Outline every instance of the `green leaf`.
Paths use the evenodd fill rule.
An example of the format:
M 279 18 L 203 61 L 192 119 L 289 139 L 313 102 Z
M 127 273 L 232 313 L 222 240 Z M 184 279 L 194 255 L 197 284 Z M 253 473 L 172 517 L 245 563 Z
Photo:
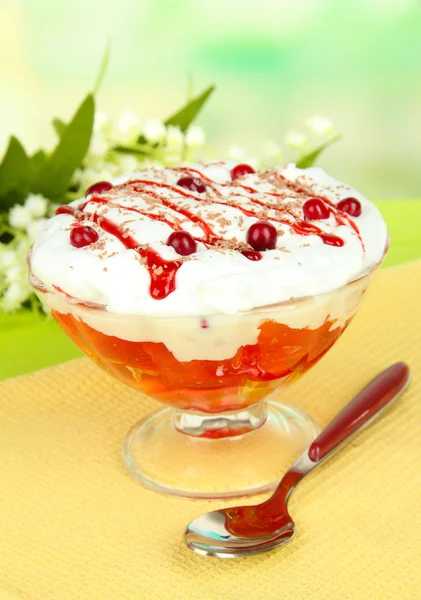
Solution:
M 7 211 L 16 204 L 22 204 L 28 192 L 24 192 L 20 189 L 12 189 L 7 192 L 3 195 L 0 196 L 0 211 Z
M 108 40 L 103 58 L 102 59 L 99 71 L 96 80 L 93 90 L 93 94 L 97 93 L 102 83 L 106 70 L 108 66 L 110 55 L 111 42 Z
M 40 171 L 44 168 L 46 164 L 48 159 L 46 153 L 42 150 L 38 150 L 35 154 L 31 156 L 30 161 L 31 170 L 32 174 L 32 178 L 34 179 Z
M 40 172 L 33 185 L 33 191 L 40 193 L 49 198 L 53 199 L 64 194 L 68 187 L 75 170 L 80 167 L 89 147 L 93 127 L 95 107 L 93 97 L 90 93 L 82 103 L 69 123 L 64 129 L 58 144 L 48 159 L 46 165 Z
M 147 156 L 151 155 L 152 151 L 152 149 L 147 148 L 143 145 L 130 146 L 122 145 L 118 145 L 113 148 L 114 151 L 125 154 L 135 154 L 143 156 Z
M 182 132 L 185 132 L 196 117 L 216 87 L 212 85 L 201 94 L 189 102 L 181 109 L 170 117 L 165 122 L 165 126 L 178 126 Z
M 61 137 L 64 132 L 66 128 L 66 126 L 65 122 L 58 118 L 54 118 L 53 121 L 53 126 L 59 138 Z
M 11 136 L 6 152 L 0 167 L 0 209 L 5 210 L 9 209 L 13 204 L 20 201 L 25 198 L 29 190 L 31 172 L 30 161 L 22 145 L 16 137 Z
M 331 145 L 337 141 L 343 136 L 338 135 L 333 137 L 327 141 L 310 152 L 300 157 L 296 162 L 296 166 L 303 169 L 310 167 L 314 164 L 322 152 Z

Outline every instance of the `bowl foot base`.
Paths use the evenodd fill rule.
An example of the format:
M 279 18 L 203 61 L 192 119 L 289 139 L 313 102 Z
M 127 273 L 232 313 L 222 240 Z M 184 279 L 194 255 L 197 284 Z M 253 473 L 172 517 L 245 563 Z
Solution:
M 274 489 L 282 475 L 318 434 L 319 427 L 306 412 L 296 407 L 285 406 L 272 401 L 262 403 L 267 418 L 260 426 L 243 434 L 226 437 L 209 438 L 186 434 L 177 429 L 179 414 L 175 410 L 168 408 L 145 419 L 136 425 L 127 436 L 123 448 L 123 460 L 131 475 L 147 487 L 162 493 L 189 498 L 220 499 L 248 496 Z M 221 414 L 221 419 L 226 420 L 226 416 Z

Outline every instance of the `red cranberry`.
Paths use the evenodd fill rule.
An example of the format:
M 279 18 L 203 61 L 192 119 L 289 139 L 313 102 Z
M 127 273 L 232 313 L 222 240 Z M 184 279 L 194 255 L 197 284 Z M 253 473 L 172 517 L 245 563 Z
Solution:
M 355 198 L 351 197 L 347 197 L 338 203 L 337 208 L 342 211 L 353 217 L 357 217 L 361 215 L 362 210 L 361 203 Z
M 70 242 L 74 247 L 79 248 L 87 246 L 97 241 L 99 236 L 97 232 L 92 228 L 88 226 L 82 226 L 78 225 L 71 230 L 70 237 Z
M 188 176 L 184 176 L 178 180 L 177 185 L 184 188 L 194 192 L 202 193 L 206 191 L 206 186 L 200 178 L 196 178 Z
M 99 181 L 88 188 L 85 193 L 85 197 L 92 194 L 101 194 L 113 188 L 113 186 L 110 182 L 104 181 Z
M 65 205 L 58 207 L 55 212 L 55 215 L 66 214 L 72 214 L 74 213 L 74 209 L 72 207 Z
M 260 252 L 253 250 L 244 250 L 240 253 L 249 260 L 254 261 L 260 261 L 262 258 L 262 254 L 261 256 Z
M 271 223 L 264 221 L 260 221 L 250 226 L 247 235 L 247 241 L 255 251 L 262 251 L 275 248 L 277 239 L 277 230 Z
M 250 165 L 246 164 L 239 164 L 234 167 L 231 171 L 231 176 L 232 180 L 234 180 L 247 174 L 255 173 L 255 171 Z
M 192 236 L 188 232 L 182 231 L 176 231 L 171 234 L 168 238 L 167 243 L 168 246 L 172 246 L 179 255 L 186 256 L 193 254 L 197 250 L 197 246 L 196 242 Z
M 303 206 L 304 218 L 309 221 L 327 219 L 329 216 L 330 212 L 328 208 L 321 198 L 313 197 L 306 201 Z

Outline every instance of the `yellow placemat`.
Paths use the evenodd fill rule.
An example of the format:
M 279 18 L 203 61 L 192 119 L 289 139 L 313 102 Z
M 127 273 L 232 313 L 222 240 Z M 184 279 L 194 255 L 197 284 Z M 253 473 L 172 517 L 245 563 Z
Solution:
M 222 599 L 398 599 L 421 599 L 421 261 L 380 272 L 357 318 L 333 350 L 310 373 L 286 392 L 291 402 L 297 401 L 324 425 L 360 386 L 389 363 L 405 359 L 413 369 L 414 379 L 410 388 L 385 416 L 304 481 L 291 498 L 291 511 L 299 530 L 293 542 L 271 553 L 239 560 L 222 560 L 200 557 L 185 548 L 181 537 L 185 526 L 197 514 L 224 504 L 169 498 L 144 489 L 127 475 L 120 459 L 121 440 L 135 421 L 159 406 L 109 377 L 84 358 L 43 371 L 3 382 L 0 388 L 0 600 L 53 600 Z

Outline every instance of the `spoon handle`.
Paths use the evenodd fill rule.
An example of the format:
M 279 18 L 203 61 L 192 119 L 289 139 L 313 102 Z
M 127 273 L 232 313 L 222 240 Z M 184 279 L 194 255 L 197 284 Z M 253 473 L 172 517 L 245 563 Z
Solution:
M 349 402 L 344 408 L 327 426 L 310 446 L 308 452 L 308 458 L 314 463 L 318 463 L 344 443 L 354 434 L 372 421 L 390 404 L 397 398 L 410 382 L 410 371 L 408 366 L 402 361 L 391 366 L 382 372 L 376 377 Z

